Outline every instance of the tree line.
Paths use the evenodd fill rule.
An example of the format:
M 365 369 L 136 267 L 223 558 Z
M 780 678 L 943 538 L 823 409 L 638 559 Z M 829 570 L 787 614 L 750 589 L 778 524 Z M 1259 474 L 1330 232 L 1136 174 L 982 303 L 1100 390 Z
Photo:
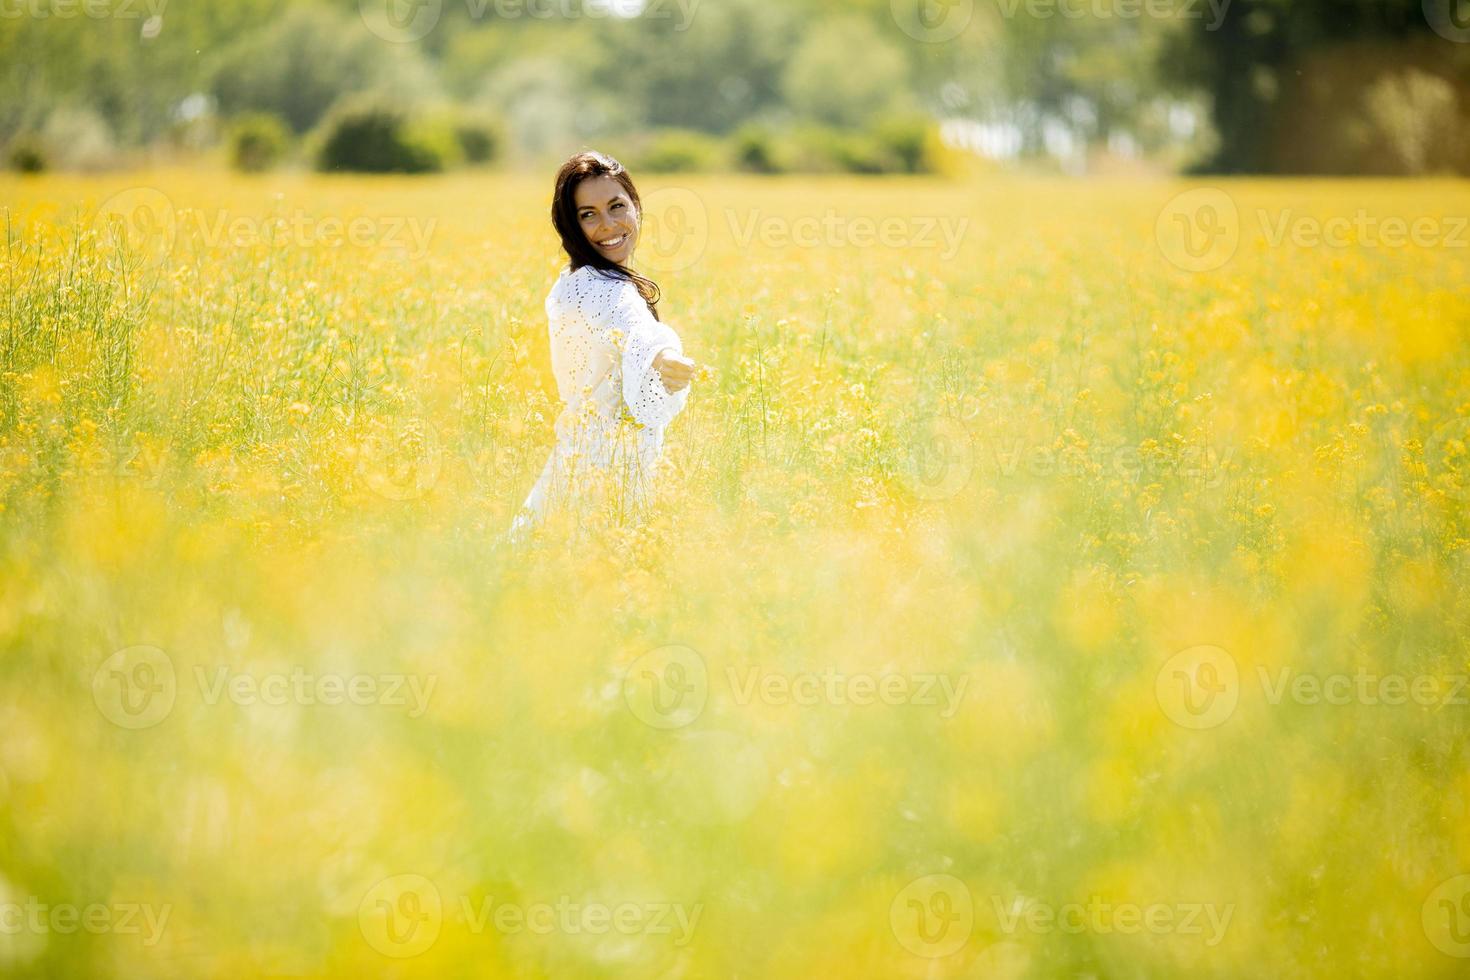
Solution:
M 478 128 L 499 156 L 540 158 L 589 141 L 613 141 L 674 169 L 733 164 L 749 169 L 926 169 L 929 147 L 915 133 L 916 119 L 968 124 L 994 157 L 1087 170 L 1098 159 L 1136 160 L 1167 168 L 1227 172 L 1388 173 L 1466 172 L 1470 163 L 1470 22 L 1459 21 L 1459 0 L 408 0 L 93 0 L 12 0 L 0 14 L 0 143 L 85 170 L 129 153 L 202 150 L 243 128 L 252 159 L 269 161 L 274 143 L 303 142 L 319 160 L 333 135 L 322 128 L 352 107 L 443 121 L 434 139 L 451 158 L 466 147 L 444 135 Z

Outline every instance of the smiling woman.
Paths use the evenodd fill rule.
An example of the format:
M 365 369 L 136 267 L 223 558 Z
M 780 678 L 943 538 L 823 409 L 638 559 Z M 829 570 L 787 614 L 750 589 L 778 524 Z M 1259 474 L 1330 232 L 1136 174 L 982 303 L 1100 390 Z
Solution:
M 695 365 L 683 356 L 680 337 L 658 318 L 658 285 L 627 267 L 638 244 L 642 203 L 631 177 L 618 161 L 593 151 L 570 157 L 557 174 L 552 210 L 552 219 L 569 260 L 546 300 L 552 366 L 563 408 L 556 421 L 557 443 L 510 529 L 509 539 L 519 542 L 557 506 L 571 503 L 582 517 L 598 502 L 608 506 L 617 521 L 637 516 L 646 500 L 661 452 L 665 428 L 685 406 Z

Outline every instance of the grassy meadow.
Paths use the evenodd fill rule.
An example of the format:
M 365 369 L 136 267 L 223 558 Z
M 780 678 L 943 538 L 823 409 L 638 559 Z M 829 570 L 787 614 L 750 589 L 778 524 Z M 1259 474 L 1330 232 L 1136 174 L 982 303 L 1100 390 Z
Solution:
M 668 434 L 665 482 L 647 520 L 554 521 L 523 550 L 498 543 L 550 450 L 556 408 L 542 303 L 559 265 L 546 179 L 467 174 L 419 179 L 162 173 L 0 180 L 0 975 L 11 977 L 975 977 L 1460 977 L 1470 966 L 1470 230 L 1470 184 L 1416 182 L 646 177 L 642 267 L 664 287 L 663 315 L 706 370 Z

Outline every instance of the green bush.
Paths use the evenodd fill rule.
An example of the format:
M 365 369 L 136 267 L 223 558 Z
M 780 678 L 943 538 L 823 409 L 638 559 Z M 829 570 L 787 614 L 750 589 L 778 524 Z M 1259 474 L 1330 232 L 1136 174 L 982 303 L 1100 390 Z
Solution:
M 893 159 L 886 153 L 885 147 L 870 133 L 840 133 L 832 142 L 836 163 L 842 171 L 859 174 L 881 174 L 893 172 L 897 168 Z
M 290 136 L 287 126 L 276 116 L 266 113 L 248 113 L 236 119 L 232 124 L 229 136 L 229 148 L 231 164 L 237 169 L 246 172 L 258 172 L 269 170 L 279 162 L 289 148 Z
M 642 152 L 635 156 L 636 166 L 639 170 L 654 173 L 672 173 L 704 171 L 718 169 L 722 163 L 723 149 L 719 140 L 709 135 L 690 130 L 670 129 L 661 131 L 652 138 Z
M 333 111 L 324 123 L 321 146 L 317 156 L 318 169 L 329 171 L 348 171 L 374 173 L 424 173 L 441 171 L 452 161 L 457 151 L 452 132 L 435 123 L 412 123 L 405 108 L 379 103 L 353 103 Z
M 877 141 L 867 134 L 822 126 L 808 126 L 795 130 L 790 137 L 790 154 L 794 169 L 800 172 L 828 173 L 833 172 L 868 173 L 881 173 L 889 169 L 882 150 Z
M 767 129 L 755 125 L 748 125 L 740 130 L 732 137 L 731 156 L 737 168 L 747 172 L 767 174 L 778 173 L 785 169 L 781 161 L 776 139 Z
M 872 134 L 882 154 L 888 158 L 888 166 L 898 172 L 915 174 L 936 172 L 938 168 L 935 151 L 937 137 L 932 121 L 921 115 L 888 116 L 876 122 Z
M 457 117 L 450 111 L 427 112 L 404 110 L 405 128 L 405 137 L 409 144 L 439 161 L 438 170 L 450 169 L 465 163 L 465 156 L 458 135 Z
M 460 115 L 453 124 L 453 132 L 461 155 L 466 163 L 473 165 L 483 165 L 493 162 L 500 154 L 504 141 L 499 124 L 488 118 L 476 115 Z
M 36 136 L 28 134 L 18 137 L 12 141 L 7 151 L 7 160 L 11 169 L 23 173 L 41 173 L 47 169 L 47 156 L 41 141 Z
M 852 130 L 821 126 L 805 126 L 789 135 L 791 169 L 806 172 L 843 172 L 863 174 L 910 173 L 933 173 L 939 171 L 937 131 L 929 120 L 921 116 L 894 116 L 884 118 L 868 129 Z
M 933 121 L 920 114 L 889 114 L 862 128 L 807 123 L 778 128 L 767 122 L 751 122 L 724 139 L 704 133 L 679 129 L 664 130 L 629 141 L 632 148 L 625 158 L 635 170 L 659 173 L 694 172 L 718 170 L 725 166 L 744 172 L 762 174 L 797 173 L 925 174 L 942 172 L 945 153 Z

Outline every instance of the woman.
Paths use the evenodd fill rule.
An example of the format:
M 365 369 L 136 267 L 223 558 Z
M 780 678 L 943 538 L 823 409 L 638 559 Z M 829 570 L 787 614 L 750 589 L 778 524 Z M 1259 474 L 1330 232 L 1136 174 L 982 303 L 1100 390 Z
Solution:
M 617 519 L 636 514 L 646 498 L 668 424 L 684 407 L 696 365 L 683 356 L 679 335 L 658 319 L 658 285 L 628 268 L 641 230 L 641 199 L 629 175 L 618 161 L 594 151 L 572 156 L 557 173 L 551 216 L 569 261 L 546 299 L 552 366 L 563 408 L 556 421 L 557 443 L 509 531 L 510 540 L 520 540 L 555 508 L 571 503 L 581 516 L 598 504 L 608 507 Z

